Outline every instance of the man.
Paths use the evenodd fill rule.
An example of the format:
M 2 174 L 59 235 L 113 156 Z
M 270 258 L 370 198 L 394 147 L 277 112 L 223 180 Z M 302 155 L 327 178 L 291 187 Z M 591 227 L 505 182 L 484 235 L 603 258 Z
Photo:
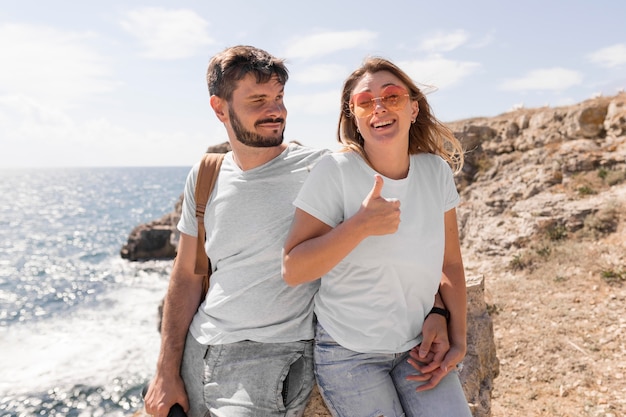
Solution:
M 177 255 L 164 304 L 161 347 L 155 376 L 145 396 L 146 412 L 157 417 L 165 417 L 172 405 L 179 403 L 190 417 L 214 415 L 225 416 L 302 416 L 314 383 L 312 359 L 313 319 L 313 297 L 318 288 L 316 283 L 295 287 L 287 286 L 281 276 L 281 251 L 294 211 L 292 203 L 310 169 L 326 152 L 283 142 L 287 111 L 283 102 L 284 86 L 289 76 L 284 62 L 259 49 L 248 46 L 234 46 L 211 58 L 207 75 L 211 107 L 226 129 L 232 151 L 225 156 L 216 185 L 205 212 L 206 248 L 212 263 L 211 285 L 205 300 L 201 305 L 202 276 L 194 274 L 197 227 L 194 193 L 198 164 L 190 171 L 185 188 L 182 215 L 178 227 L 181 232 Z M 431 361 L 435 351 L 446 350 L 445 320 L 434 317 L 422 355 L 430 351 L 427 362 Z M 438 382 L 437 365 L 423 371 L 432 384 Z

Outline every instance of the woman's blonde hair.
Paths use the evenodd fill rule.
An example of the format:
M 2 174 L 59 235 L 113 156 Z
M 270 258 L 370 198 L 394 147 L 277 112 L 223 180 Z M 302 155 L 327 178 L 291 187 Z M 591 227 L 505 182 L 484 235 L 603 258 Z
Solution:
M 355 118 L 350 109 L 350 101 L 354 88 L 360 79 L 366 74 L 372 74 L 382 71 L 387 71 L 399 78 L 408 89 L 411 100 L 418 100 L 419 112 L 414 123 L 410 126 L 408 152 L 409 154 L 428 153 L 439 155 L 449 163 L 455 173 L 461 171 L 464 161 L 464 154 L 462 146 L 451 130 L 435 118 L 425 96 L 412 79 L 402 70 L 387 59 L 376 57 L 366 59 L 361 67 L 354 71 L 344 82 L 341 99 L 341 112 L 338 125 L 337 138 L 340 143 L 344 145 L 344 150 L 353 150 L 359 153 L 367 160 L 367 156 L 364 150 L 364 142 L 356 124 Z

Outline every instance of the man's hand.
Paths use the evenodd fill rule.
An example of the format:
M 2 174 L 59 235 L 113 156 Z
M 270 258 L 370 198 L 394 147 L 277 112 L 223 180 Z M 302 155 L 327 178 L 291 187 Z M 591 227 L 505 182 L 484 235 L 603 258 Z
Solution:
M 443 378 L 446 375 L 462 360 L 465 355 L 465 350 L 458 346 L 451 346 L 448 337 L 446 317 L 436 314 L 431 314 L 425 319 L 422 332 L 423 339 L 421 344 L 413 348 L 410 352 L 408 362 L 420 373 L 414 375 L 408 376 L 407 380 L 426 382 L 415 389 L 417 391 L 424 391 L 435 387 Z
M 444 358 L 450 347 L 448 335 L 447 323 L 446 318 L 438 314 L 432 314 L 427 316 L 424 322 L 422 330 L 423 339 L 421 344 L 417 346 L 417 359 L 428 366 L 422 367 L 421 372 L 429 373 L 441 365 Z
M 189 409 L 188 397 L 184 388 L 184 384 L 180 375 L 174 377 L 162 378 L 158 374 L 150 384 L 144 399 L 146 413 L 155 417 L 167 417 L 171 407 L 177 403 L 187 412 Z

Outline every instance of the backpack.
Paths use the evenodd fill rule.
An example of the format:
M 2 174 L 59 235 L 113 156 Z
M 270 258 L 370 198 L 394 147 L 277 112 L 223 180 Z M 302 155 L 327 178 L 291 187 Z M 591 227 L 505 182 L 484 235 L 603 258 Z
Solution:
M 208 290 L 211 271 L 211 267 L 210 260 L 205 250 L 204 245 L 206 238 L 206 233 L 204 225 L 204 217 L 206 206 L 217 179 L 222 162 L 224 157 L 224 153 L 206 153 L 203 158 L 200 164 L 195 189 L 196 215 L 198 226 L 195 273 L 203 276 L 203 284 L 201 302 L 205 299 Z

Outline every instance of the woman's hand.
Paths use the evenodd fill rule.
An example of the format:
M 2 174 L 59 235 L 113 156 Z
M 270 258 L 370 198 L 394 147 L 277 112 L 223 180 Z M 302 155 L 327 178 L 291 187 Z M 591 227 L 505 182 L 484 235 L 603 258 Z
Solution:
M 417 387 L 415 391 L 423 391 L 434 388 L 456 365 L 462 361 L 466 353 L 466 345 L 450 343 L 448 336 L 447 321 L 443 316 L 436 314 L 431 314 L 425 319 L 423 327 L 423 339 L 421 344 L 413 348 L 409 353 L 410 358 L 407 361 L 420 373 L 408 376 L 406 380 L 416 381 L 425 383 Z

